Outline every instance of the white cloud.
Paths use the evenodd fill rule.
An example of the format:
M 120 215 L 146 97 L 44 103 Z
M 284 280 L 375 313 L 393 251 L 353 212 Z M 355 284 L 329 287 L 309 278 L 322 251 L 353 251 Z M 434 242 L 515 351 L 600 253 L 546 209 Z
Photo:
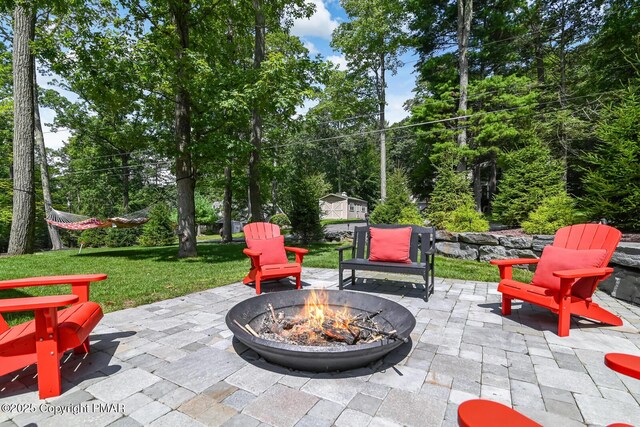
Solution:
M 337 65 L 339 70 L 344 71 L 348 70 L 348 64 L 346 58 L 342 55 L 331 55 L 327 57 L 327 61 L 331 62 L 336 65 Z
M 387 100 L 386 113 L 385 117 L 389 124 L 391 125 L 400 121 L 408 116 L 409 116 L 409 112 L 404 109 L 404 104 L 407 100 L 412 98 L 413 94 L 410 92 L 402 94 L 392 95 L 387 96 Z
M 338 26 L 338 21 L 332 17 L 323 0 L 311 0 L 309 1 L 315 5 L 315 12 L 310 18 L 300 19 L 295 19 L 291 30 L 292 34 L 300 37 L 309 36 L 314 36 L 330 40 L 334 29 Z
M 310 55 L 315 55 L 319 53 L 320 53 L 317 47 L 311 42 L 307 40 L 303 40 L 303 44 L 306 49 L 308 50 Z

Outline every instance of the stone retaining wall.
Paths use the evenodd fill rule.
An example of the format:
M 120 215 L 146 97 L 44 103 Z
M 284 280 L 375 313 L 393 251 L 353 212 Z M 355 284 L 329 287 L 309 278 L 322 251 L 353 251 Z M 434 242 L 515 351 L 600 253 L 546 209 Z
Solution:
M 531 237 L 516 237 L 504 236 L 488 233 L 454 233 L 438 230 L 436 238 L 436 249 L 438 254 L 455 258 L 487 262 L 492 259 L 523 258 L 538 258 L 545 246 L 552 243 L 554 236 L 546 235 L 538 235 Z M 600 284 L 599 288 L 617 298 L 640 305 L 640 244 L 621 242 L 613 256 L 610 264 L 614 269 L 614 274 L 604 282 Z

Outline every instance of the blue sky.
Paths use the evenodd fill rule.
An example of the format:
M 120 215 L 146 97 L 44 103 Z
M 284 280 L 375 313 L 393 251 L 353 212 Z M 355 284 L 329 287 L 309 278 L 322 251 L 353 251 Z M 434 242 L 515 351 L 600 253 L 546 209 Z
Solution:
M 333 62 L 343 69 L 346 69 L 346 61 L 340 52 L 334 51 L 330 45 L 332 32 L 340 23 L 348 20 L 347 15 L 340 5 L 338 0 L 306 0 L 315 4 L 315 13 L 308 19 L 295 21 L 291 32 L 302 39 L 312 55 L 320 55 L 324 58 Z M 386 118 L 390 124 L 396 123 L 408 115 L 403 106 L 404 102 L 413 97 L 412 91 L 415 85 L 414 65 L 417 58 L 415 51 L 409 51 L 401 58 L 406 64 L 400 68 L 395 76 L 387 75 L 387 97 Z M 71 134 L 66 130 L 60 130 L 56 133 L 51 132 L 47 123 L 51 123 L 54 119 L 55 115 L 51 109 L 40 108 L 44 128 L 45 145 L 50 148 L 60 148 Z M 40 85 L 53 88 L 60 91 L 73 101 L 77 100 L 77 95 L 63 90 L 49 84 L 54 77 L 38 75 L 38 81 Z M 299 112 L 305 112 L 314 103 L 307 103 Z
M 313 16 L 304 20 L 296 20 L 292 29 L 292 33 L 300 37 L 312 54 L 319 54 L 338 65 L 345 70 L 347 65 L 344 56 L 332 49 L 330 45 L 332 32 L 340 23 L 348 20 L 348 16 L 340 5 L 338 0 L 307 0 L 315 4 L 316 10 Z M 403 55 L 402 59 L 405 65 L 399 69 L 397 75 L 388 75 L 387 80 L 388 87 L 386 94 L 387 101 L 386 118 L 391 125 L 405 118 L 408 114 L 403 107 L 404 102 L 413 97 L 412 91 L 415 85 L 415 76 L 413 72 L 417 56 L 416 52 L 412 50 Z M 300 111 L 304 111 L 313 104 L 308 104 Z

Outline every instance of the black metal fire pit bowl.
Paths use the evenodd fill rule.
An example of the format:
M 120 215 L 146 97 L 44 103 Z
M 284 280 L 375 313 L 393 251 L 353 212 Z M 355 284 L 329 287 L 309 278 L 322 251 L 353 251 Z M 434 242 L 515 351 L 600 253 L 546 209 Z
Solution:
M 309 296 L 310 290 L 292 290 L 260 295 L 238 303 L 227 313 L 226 323 L 237 339 L 255 351 L 270 362 L 295 369 L 314 372 L 343 371 L 364 366 L 381 358 L 407 341 L 416 323 L 414 316 L 406 308 L 395 302 L 369 294 L 348 291 L 326 290 L 329 306 L 335 310 L 347 305 L 354 314 L 362 313 L 369 314 L 382 310 L 375 318 L 376 323 L 385 331 L 397 331 L 397 338 L 386 338 L 373 343 L 345 346 L 307 346 L 287 344 L 253 336 L 234 322 L 234 319 L 241 325 L 249 324 L 254 330 L 258 330 L 264 316 L 270 315 L 268 306 L 269 302 L 276 312 L 282 311 L 289 316 L 299 312 L 305 304 L 305 298 Z

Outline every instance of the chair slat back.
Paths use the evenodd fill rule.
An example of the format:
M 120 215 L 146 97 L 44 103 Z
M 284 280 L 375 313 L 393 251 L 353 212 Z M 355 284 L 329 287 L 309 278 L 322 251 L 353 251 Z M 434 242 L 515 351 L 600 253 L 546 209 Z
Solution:
M 275 237 L 280 236 L 280 227 L 274 224 L 263 222 L 256 222 L 245 225 L 243 228 L 245 238 L 257 240 L 269 239 Z
M 606 267 L 614 253 L 617 246 L 620 241 L 622 234 L 618 229 L 602 224 L 579 224 L 562 228 L 557 231 L 554 239 L 553 246 L 569 249 L 587 250 L 588 249 L 605 249 L 607 253 L 602 263 L 599 267 Z M 593 278 L 582 278 L 575 282 L 572 288 L 572 295 L 584 298 L 590 297 L 595 291 L 600 280 Z
M 361 259 L 365 258 L 365 247 L 369 245 L 367 245 L 367 234 L 368 228 L 365 226 L 354 227 L 354 244 L 356 248 L 355 257 Z M 368 257 L 368 250 L 367 252 L 367 259 Z
M 7 323 L 4 319 L 0 313 L 0 333 L 2 333 L 10 329 L 9 325 Z
M 554 239 L 553 246 L 569 249 L 606 249 L 607 255 L 603 261 L 601 267 L 605 267 L 609 262 L 621 238 L 622 234 L 618 229 L 602 224 L 578 224 L 559 229 L 556 234 Z

